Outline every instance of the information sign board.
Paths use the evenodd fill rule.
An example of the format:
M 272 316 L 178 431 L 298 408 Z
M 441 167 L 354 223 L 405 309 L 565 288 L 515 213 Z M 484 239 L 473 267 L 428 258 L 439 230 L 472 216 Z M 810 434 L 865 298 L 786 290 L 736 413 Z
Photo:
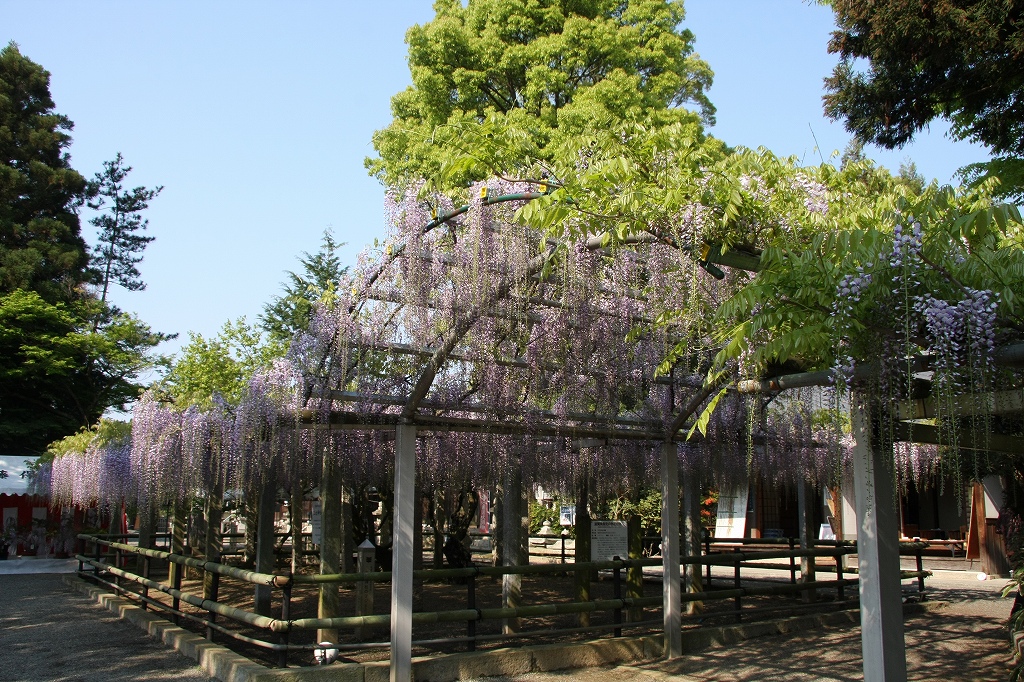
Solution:
M 314 545 L 322 545 L 322 509 L 320 499 L 312 500 L 311 519 L 311 539 Z
M 593 520 L 591 524 L 591 561 L 608 561 L 617 556 L 621 559 L 628 559 L 628 535 L 626 521 L 610 520 Z

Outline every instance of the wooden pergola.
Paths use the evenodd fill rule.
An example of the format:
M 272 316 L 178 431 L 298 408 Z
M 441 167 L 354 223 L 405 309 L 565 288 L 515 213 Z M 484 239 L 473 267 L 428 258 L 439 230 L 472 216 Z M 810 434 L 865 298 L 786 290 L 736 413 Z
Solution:
M 533 282 L 542 282 L 544 271 L 558 245 L 551 241 L 512 276 L 509 272 L 491 273 L 498 280 L 485 294 L 467 302 L 430 344 L 379 338 L 335 338 L 333 343 L 350 346 L 334 386 L 322 387 L 320 396 L 333 406 L 326 420 L 307 409 L 303 429 L 393 431 L 395 440 L 392 601 L 391 606 L 391 678 L 394 682 L 411 680 L 413 569 L 415 525 L 415 474 L 417 439 L 436 432 L 460 432 L 512 436 L 547 441 L 570 439 L 578 448 L 638 441 L 659 448 L 662 498 L 663 620 L 666 658 L 676 658 L 682 654 L 678 447 L 686 439 L 682 430 L 722 384 L 707 384 L 700 375 L 660 377 L 656 383 L 673 396 L 670 412 L 659 420 L 646 415 L 554 411 L 534 406 L 508 410 L 474 399 L 470 391 L 462 401 L 440 400 L 430 395 L 436 380 L 452 367 L 488 363 L 527 372 L 538 368 L 527 359 L 492 349 L 487 358 L 463 346 L 481 320 L 519 316 L 530 324 L 561 308 L 559 301 L 547 297 L 540 286 L 524 300 L 521 292 Z M 897 516 L 888 504 L 893 498 L 892 481 L 884 462 L 891 455 L 880 446 L 865 396 L 855 391 L 851 407 L 856 445 L 853 458 L 858 524 L 861 605 L 865 680 L 905 680 L 906 674 L 900 585 Z M 436 263 L 445 257 L 434 252 L 410 253 L 403 243 L 390 247 L 379 264 L 362 277 L 362 300 L 395 306 L 417 305 L 431 311 L 430 301 L 408 301 L 388 283 L 390 270 L 404 258 Z M 405 392 L 369 393 L 345 386 L 359 371 L 360 356 L 399 358 L 412 368 Z M 738 393 L 774 393 L 804 386 L 823 386 L 832 382 L 832 372 L 814 372 L 736 384 Z M 935 427 L 915 422 L 928 416 L 928 404 L 921 402 L 897 405 L 902 422 L 900 438 L 920 443 L 937 443 L 940 439 Z M 757 271 L 757 255 L 713 248 L 703 249 L 699 266 L 718 279 L 722 274 L 716 265 Z M 325 458 L 320 490 L 324 509 L 340 508 L 341 480 Z M 341 549 L 337 524 L 325 517 L 322 557 L 338 557 Z M 1024 455 L 1024 438 L 993 435 L 986 446 Z M 1024 367 L 1024 345 L 999 349 L 996 360 L 1004 366 Z M 423 235 L 445 226 L 468 209 L 464 207 L 434 219 L 423 227 Z M 630 243 L 693 253 L 688 245 L 666 244 L 649 238 L 632 238 Z M 526 192 L 483 200 L 485 205 L 534 199 L 543 193 Z M 591 252 L 605 252 L 607 240 L 596 236 L 582 245 Z M 687 505 L 699 492 L 689 476 L 682 488 Z M 323 572 L 340 572 L 329 558 L 322 561 Z M 861 366 L 853 381 L 864 379 L 873 369 Z M 346 313 L 358 317 L 360 307 L 352 303 Z M 615 312 L 595 310 L 595 314 L 614 317 Z M 540 370 L 556 372 L 561 368 L 554 365 Z M 512 314 L 506 304 L 515 298 Z M 1013 410 L 1022 411 L 1019 399 Z

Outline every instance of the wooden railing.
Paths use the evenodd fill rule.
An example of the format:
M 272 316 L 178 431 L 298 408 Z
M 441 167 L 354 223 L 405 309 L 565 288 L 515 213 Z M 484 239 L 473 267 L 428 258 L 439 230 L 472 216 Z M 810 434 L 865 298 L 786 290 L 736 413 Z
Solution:
M 91 550 L 78 553 L 80 575 L 105 585 L 142 604 L 169 613 L 174 620 L 190 619 L 203 627 L 209 640 L 219 634 L 275 652 L 278 665 L 287 665 L 289 652 L 319 648 L 319 644 L 291 642 L 291 634 L 323 629 L 345 630 L 386 627 L 390 622 L 389 614 L 356 615 L 327 618 L 294 618 L 291 613 L 293 590 L 311 589 L 325 583 L 353 585 L 363 582 L 389 582 L 392 574 L 385 572 L 317 575 L 261 573 L 158 550 L 143 548 L 102 536 L 82 535 L 78 536 Z M 624 629 L 660 630 L 661 618 L 631 622 L 623 620 L 623 610 L 662 606 L 661 596 L 641 596 L 623 596 L 622 569 L 640 569 L 661 566 L 660 558 L 578 563 L 571 562 L 516 566 L 433 569 L 415 571 L 414 579 L 426 581 L 465 581 L 464 608 L 413 613 L 413 624 L 442 623 L 463 623 L 466 635 L 442 639 L 445 644 L 462 643 L 471 651 L 481 641 L 543 635 L 547 637 L 583 631 L 609 631 L 619 637 Z M 745 598 L 767 595 L 813 595 L 822 590 L 832 591 L 839 602 L 845 601 L 846 588 L 858 584 L 850 568 L 844 571 L 842 557 L 857 552 L 854 543 L 836 542 L 801 550 L 788 539 L 736 540 L 715 540 L 705 545 L 705 555 L 682 557 L 681 564 L 708 568 L 705 591 L 682 594 L 683 603 L 732 600 L 733 609 L 713 614 L 741 619 L 746 614 L 795 609 L 795 605 L 744 607 Z M 601 571 L 612 580 L 614 598 L 526 605 L 514 607 L 480 608 L 476 598 L 478 578 L 511 575 L 562 575 L 584 571 Z M 610 613 L 611 623 L 500 635 L 477 634 L 478 622 L 584 613 Z M 262 615 L 217 601 L 222 578 L 280 591 L 280 616 Z M 835 567 L 816 566 L 816 571 L 836 574 L 826 580 L 796 579 L 798 560 L 803 558 L 835 560 Z M 788 584 L 754 584 L 743 579 L 743 569 L 789 573 Z M 205 597 L 181 589 L 183 568 L 197 569 L 206 577 Z M 921 570 L 921 551 L 928 543 L 903 543 L 904 552 L 916 553 L 919 571 L 905 572 L 903 578 L 917 578 L 922 592 L 927 571 Z M 167 580 L 153 580 L 149 566 L 154 559 L 180 568 L 170 571 Z M 388 642 L 333 642 L 332 649 L 361 649 L 389 646 Z M 253 638 L 217 620 L 226 619 L 264 633 Z M 729 580 L 717 575 L 711 583 L 712 566 L 733 566 Z M 135 556 L 135 572 L 127 570 L 127 556 Z M 420 645 L 433 645 L 442 640 L 417 640 Z M 155 599 L 152 591 L 166 594 L 170 599 Z M 192 606 L 198 613 L 183 610 L 182 603 Z

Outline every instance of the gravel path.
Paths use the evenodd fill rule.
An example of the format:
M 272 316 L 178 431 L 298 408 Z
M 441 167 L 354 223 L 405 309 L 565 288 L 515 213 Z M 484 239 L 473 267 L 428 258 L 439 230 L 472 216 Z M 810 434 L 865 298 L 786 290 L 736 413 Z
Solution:
M 575 680 L 590 682 L 795 682 L 863 680 L 860 628 L 836 629 L 751 639 L 735 646 L 714 648 L 670 662 L 556 673 L 535 673 L 509 678 L 485 678 L 486 682 L 569 682 Z M 999 597 L 1006 580 L 977 581 L 972 573 L 928 578 L 930 599 L 949 603 L 946 607 L 907 618 L 905 635 L 909 680 L 940 680 L 946 682 L 1006 682 L 1011 660 L 1006 624 L 1012 600 Z
M 107 681 L 204 682 L 211 680 L 194 663 L 131 625 L 122 622 L 110 612 L 66 586 L 58 574 L 0 574 L 0 681 L 21 682 L 80 682 Z

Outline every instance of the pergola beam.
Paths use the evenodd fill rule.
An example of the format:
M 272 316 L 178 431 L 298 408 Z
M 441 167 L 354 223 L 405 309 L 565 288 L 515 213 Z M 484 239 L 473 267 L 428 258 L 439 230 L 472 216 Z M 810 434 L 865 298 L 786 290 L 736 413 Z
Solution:
M 736 382 L 736 388 L 741 393 L 764 393 L 777 392 L 789 389 L 814 386 L 824 386 L 833 384 L 835 375 L 831 369 L 778 376 L 762 380 L 746 380 Z M 993 360 L 998 367 L 1017 368 L 1024 367 L 1024 343 L 1000 347 L 995 350 Z M 879 370 L 877 364 L 869 363 L 855 366 L 853 379 L 854 383 L 862 382 L 876 375 Z M 931 356 L 916 356 L 911 359 L 911 372 L 927 371 L 930 367 Z
M 533 416 L 540 419 L 565 420 L 601 426 L 621 426 L 627 428 L 660 429 L 661 421 L 653 419 L 643 419 L 624 416 L 603 416 L 595 414 L 573 413 L 558 413 L 548 410 L 540 410 L 532 409 L 519 412 L 511 410 L 494 408 L 483 404 L 468 404 L 454 405 L 425 401 L 420 404 L 421 409 L 429 409 L 439 411 L 483 413 L 511 417 Z M 356 392 L 335 390 L 330 392 L 330 397 L 334 400 L 346 402 L 366 402 L 376 404 L 398 406 L 407 403 L 408 397 L 377 394 L 364 394 Z M 429 417 L 437 415 L 425 415 Z
M 643 429 L 617 428 L 613 426 L 587 425 L 525 424 L 521 422 L 501 422 L 488 419 L 471 419 L 455 417 L 416 415 L 409 420 L 397 413 L 377 413 L 333 412 L 328 423 L 314 423 L 311 415 L 298 423 L 298 429 L 309 430 L 372 431 L 377 430 L 391 430 L 404 421 L 416 425 L 421 432 L 431 431 L 476 433 L 500 435 L 529 435 L 554 438 L 585 438 L 615 441 L 664 441 L 664 431 L 660 428 Z M 674 439 L 677 443 L 686 440 L 681 436 Z
M 894 440 L 898 442 L 907 442 L 955 447 L 964 450 L 989 451 L 1001 452 L 1013 454 L 1024 454 L 1024 437 L 992 433 L 980 433 L 968 427 L 958 429 L 958 437 L 955 443 L 949 441 L 940 428 L 934 425 L 917 423 L 901 422 L 895 426 Z
M 934 398 L 930 398 L 902 401 L 897 405 L 897 418 L 902 421 L 909 420 L 931 419 L 941 416 L 953 416 L 960 417 L 982 415 L 1011 414 L 1024 412 L 1024 391 L 1005 391 L 959 396 L 954 399 L 948 410 L 944 409 L 941 415 Z

